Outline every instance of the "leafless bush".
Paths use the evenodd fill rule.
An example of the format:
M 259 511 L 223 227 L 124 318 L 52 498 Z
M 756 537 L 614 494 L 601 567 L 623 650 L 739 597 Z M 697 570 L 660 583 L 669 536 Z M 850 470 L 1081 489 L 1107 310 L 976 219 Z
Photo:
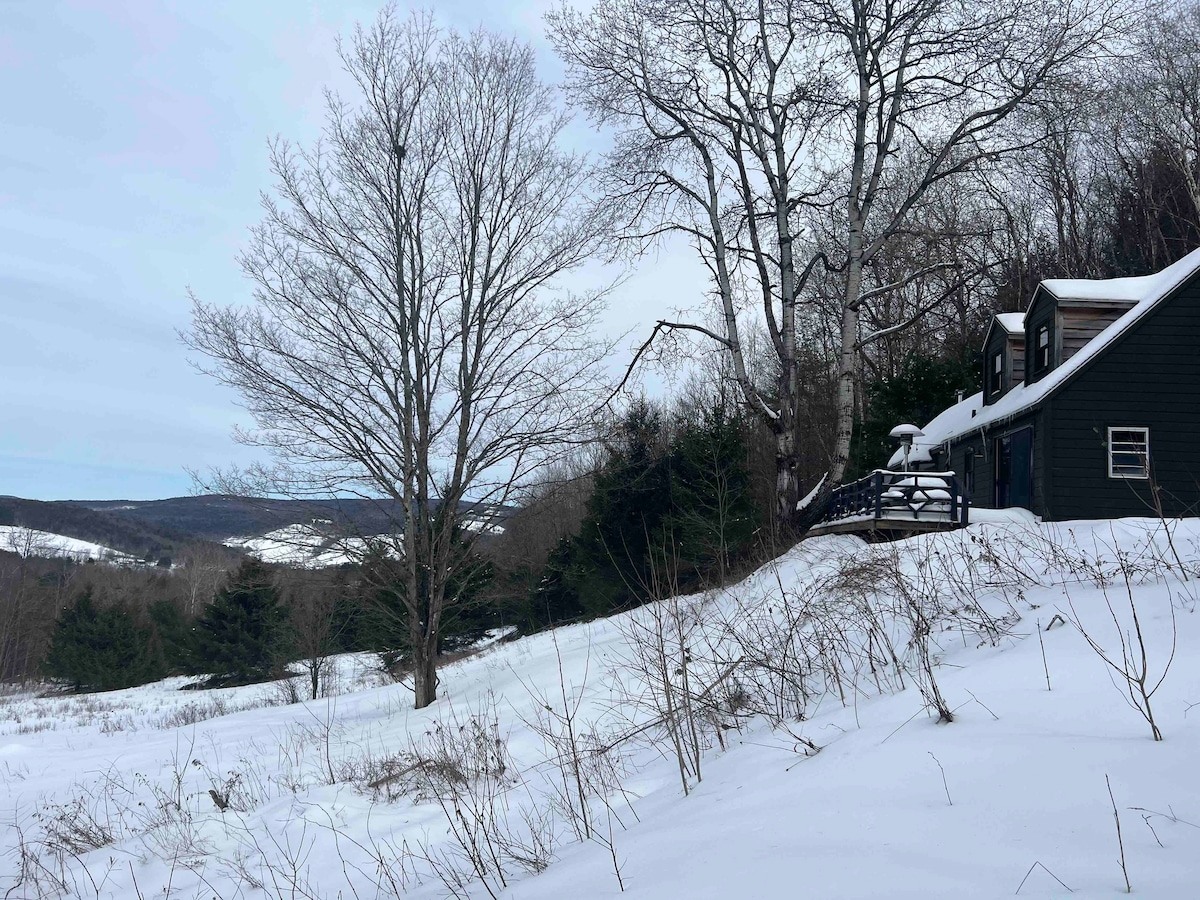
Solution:
M 414 748 L 415 757 L 426 762 L 410 770 L 418 797 L 434 802 L 442 811 L 450 840 L 445 846 L 422 845 L 419 855 L 453 896 L 465 896 L 465 885 L 472 881 L 480 883 L 492 898 L 507 887 L 509 880 L 515 872 L 534 873 L 542 871 L 551 861 L 555 839 L 553 817 L 533 804 L 518 808 L 512 801 L 512 792 L 523 783 L 509 755 L 505 738 L 500 732 L 494 697 L 488 695 L 473 712 L 461 718 L 452 709 L 447 720 L 434 722 Z
M 624 887 L 615 841 L 616 827 L 624 828 L 625 824 L 614 803 L 623 805 L 628 814 L 636 818 L 631 799 L 624 786 L 625 768 L 618 747 L 621 742 L 599 737 L 594 724 L 581 721 L 580 714 L 591 667 L 590 651 L 581 684 L 568 686 L 556 634 L 552 633 L 558 667 L 558 696 L 554 699 L 526 683 L 525 688 L 534 702 L 533 713 L 522 718 L 526 725 L 543 740 L 544 791 L 550 797 L 549 810 L 566 822 L 576 840 L 594 842 L 605 848 L 610 857 L 619 888 L 623 891 Z
M 777 573 L 773 585 L 751 582 L 729 592 L 718 636 L 708 654 L 722 663 L 736 661 L 736 672 L 726 683 L 738 708 L 723 710 L 728 723 L 736 725 L 739 716 L 760 714 L 795 738 L 800 733 L 789 723 L 805 721 L 811 707 L 830 695 L 856 710 L 858 697 L 890 693 L 915 683 L 929 708 L 944 722 L 954 715 L 938 683 L 937 673 L 944 637 L 954 634 L 964 644 L 998 644 L 1021 619 L 1015 605 L 1022 586 L 1034 576 L 1021 573 L 1022 558 L 1002 559 L 995 549 L 965 533 L 908 542 L 863 547 L 861 552 L 805 561 L 808 572 L 798 585 L 786 585 Z M 818 747 L 800 735 L 795 746 L 810 754 Z
M 1133 568 L 1126 554 L 1118 550 L 1116 554 L 1128 607 L 1128 615 L 1125 619 L 1118 613 L 1107 586 L 1100 586 L 1112 624 L 1120 654 L 1105 648 L 1096 633 L 1085 626 L 1073 601 L 1068 593 L 1069 619 L 1095 653 L 1107 666 L 1128 705 L 1149 724 L 1154 741 L 1161 741 L 1163 736 L 1155 719 L 1151 701 L 1168 673 L 1174 658 L 1177 644 L 1177 632 L 1174 603 L 1168 601 L 1172 629 L 1170 650 L 1165 661 L 1158 667 L 1152 667 L 1134 591 Z
M 274 699 L 281 705 L 293 705 L 299 703 L 308 698 L 301 692 L 301 680 L 298 676 L 278 679 L 273 683 Z M 314 688 L 313 699 L 316 699 L 316 693 Z
M 702 781 L 702 755 L 711 746 L 712 722 L 719 721 L 718 687 L 737 668 L 733 664 L 723 673 L 716 671 L 712 657 L 698 652 L 704 644 L 703 632 L 713 619 L 704 595 L 681 598 L 675 590 L 666 589 L 654 592 L 660 598 L 634 611 L 618 623 L 629 651 L 613 673 L 620 692 L 625 713 L 631 718 L 632 734 L 648 736 L 658 744 L 666 746 L 676 762 L 685 796 L 690 791 L 690 780 Z
M 42 847 L 55 856 L 73 857 L 110 844 L 114 841 L 115 831 L 111 810 L 107 808 L 106 798 L 80 794 L 61 804 L 50 804 L 33 813 L 33 821 L 40 826 Z
M 190 702 L 164 715 L 155 722 L 155 726 L 163 730 L 197 724 L 202 721 L 226 715 L 233 711 L 229 704 L 221 697 L 214 697 L 204 703 Z

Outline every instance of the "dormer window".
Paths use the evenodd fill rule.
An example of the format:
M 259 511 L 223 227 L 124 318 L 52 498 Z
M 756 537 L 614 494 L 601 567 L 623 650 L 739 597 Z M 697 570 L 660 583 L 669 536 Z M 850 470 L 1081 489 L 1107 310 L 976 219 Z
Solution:
M 1001 350 L 993 354 L 991 358 L 991 376 L 989 388 L 989 396 L 996 396 L 1002 391 L 1003 387 L 1004 361 L 1004 352 Z
M 1035 334 L 1035 348 L 1034 352 L 1035 374 L 1044 372 L 1050 367 L 1050 332 L 1048 323 L 1038 327 Z

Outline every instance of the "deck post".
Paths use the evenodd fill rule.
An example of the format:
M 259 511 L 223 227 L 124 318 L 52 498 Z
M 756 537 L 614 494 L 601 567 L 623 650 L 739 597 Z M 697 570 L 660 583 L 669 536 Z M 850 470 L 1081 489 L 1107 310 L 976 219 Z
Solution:
M 882 510 L 882 499 L 883 473 L 877 470 L 874 474 L 872 481 L 874 493 L 874 518 L 877 519 L 881 518 Z

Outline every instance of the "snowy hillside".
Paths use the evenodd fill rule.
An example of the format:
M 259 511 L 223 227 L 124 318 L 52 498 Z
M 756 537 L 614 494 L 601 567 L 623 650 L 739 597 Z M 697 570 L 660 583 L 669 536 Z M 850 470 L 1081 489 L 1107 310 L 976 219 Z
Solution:
M 62 535 L 21 526 L 3 525 L 0 529 L 0 551 L 12 552 L 22 556 L 61 557 L 73 559 L 80 562 L 88 560 L 105 561 L 120 564 L 140 564 L 139 559 L 102 545 Z
M 181 679 L 121 692 L 70 698 L 13 694 L 0 700 L 0 801 L 6 809 L 0 889 L 12 897 L 282 897 L 741 898 L 913 898 L 1117 896 L 1129 883 L 1143 897 L 1194 898 L 1200 885 L 1200 543 L 1200 519 L 1175 524 L 1170 534 L 1155 520 L 1045 525 L 1012 519 L 974 525 L 964 531 L 872 547 L 848 537 L 813 539 L 726 591 L 662 602 L 618 617 L 502 644 L 442 669 L 439 703 L 415 712 L 406 686 L 381 684 L 358 657 L 341 657 L 328 699 L 290 705 L 280 685 L 180 693 Z M 1133 670 L 1146 663 L 1151 716 L 1165 739 L 1154 741 L 1139 689 L 1122 678 L 1122 637 Z
M 259 536 L 233 537 L 222 542 L 227 546 L 245 551 L 265 562 L 313 569 L 333 567 L 358 562 L 362 557 L 368 540 L 360 537 L 341 537 L 327 534 L 322 526 L 332 526 L 331 522 L 289 525 Z M 462 519 L 462 526 L 465 531 L 494 535 L 502 534 L 505 528 L 497 515 L 465 514 Z
M 303 568 L 324 568 L 348 564 L 362 557 L 363 540 L 358 538 L 337 538 L 327 535 L 314 525 L 292 524 L 260 536 L 231 538 L 223 542 L 226 546 L 245 551 L 267 563 L 295 566 Z

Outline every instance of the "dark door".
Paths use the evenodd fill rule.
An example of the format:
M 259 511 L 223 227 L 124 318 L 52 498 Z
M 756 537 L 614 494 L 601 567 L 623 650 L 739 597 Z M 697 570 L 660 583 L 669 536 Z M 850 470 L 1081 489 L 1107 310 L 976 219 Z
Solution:
M 996 508 L 1015 507 L 1032 508 L 1032 497 L 1033 441 L 1032 428 L 1024 428 L 995 440 L 996 479 Z

